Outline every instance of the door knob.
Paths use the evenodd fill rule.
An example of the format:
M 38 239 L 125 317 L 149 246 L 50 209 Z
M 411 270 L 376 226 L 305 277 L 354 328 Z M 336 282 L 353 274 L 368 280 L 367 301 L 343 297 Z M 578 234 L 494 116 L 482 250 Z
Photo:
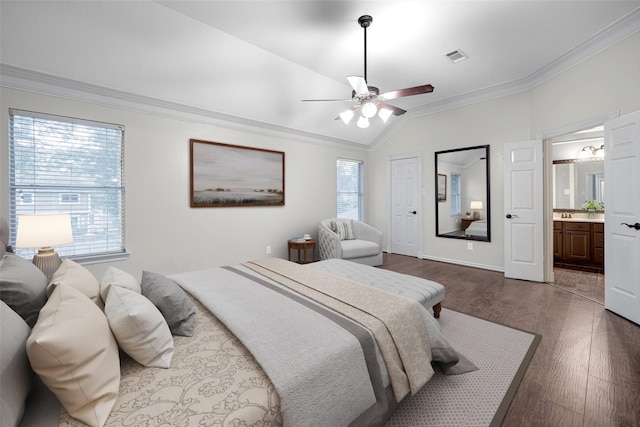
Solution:
M 413 210 L 415 211 L 409 211 L 409 213 L 411 213 L 415 215 L 416 213 L 417 215 L 417 211 Z
M 506 216 L 507 219 L 518 218 L 520 218 L 516 215 L 508 214 Z
M 630 228 L 634 228 L 636 230 L 640 230 L 640 223 L 636 223 L 632 225 L 627 223 L 621 223 L 621 225 L 625 225 Z

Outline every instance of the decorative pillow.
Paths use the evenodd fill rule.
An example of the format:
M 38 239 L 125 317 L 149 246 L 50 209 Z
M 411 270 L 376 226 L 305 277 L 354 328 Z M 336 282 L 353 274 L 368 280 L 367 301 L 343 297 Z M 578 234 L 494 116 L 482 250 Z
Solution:
M 141 284 L 142 294 L 148 298 L 161 312 L 168 324 L 173 335 L 192 336 L 194 327 L 195 317 L 195 307 L 184 291 L 172 280 L 160 274 L 146 271 L 143 271 Z
M 70 415 L 92 426 L 103 426 L 116 401 L 120 382 L 120 365 L 117 343 L 111 332 L 105 315 L 85 294 L 65 282 L 54 287 L 26 344 L 27 353 L 33 369 L 66 409 Z
M 352 229 L 352 222 L 349 220 L 342 220 L 338 221 L 332 221 L 332 228 L 338 235 L 341 240 L 354 240 L 355 236 Z
M 109 266 L 105 272 L 99 285 L 99 291 L 102 300 L 105 304 L 110 287 L 113 285 L 129 289 L 141 295 L 141 287 L 137 280 L 130 274 L 111 266 Z
M 25 400 L 31 389 L 34 374 L 30 366 L 26 351 L 25 344 L 30 333 L 31 329 L 23 319 L 6 304 L 0 300 L 0 335 L 2 339 L 2 345 L 0 345 L 0 396 L 1 400 L 0 411 L 0 425 L 5 426 L 17 426 L 24 412 Z
M 148 367 L 169 368 L 172 359 L 174 346 L 171 332 L 164 318 L 156 306 L 144 296 L 124 287 L 112 286 L 107 296 L 105 304 L 105 314 L 113 333 L 120 348 L 140 364 Z
M 88 297 L 93 301 L 102 309 L 104 305 L 99 293 L 100 289 L 100 284 L 90 271 L 79 264 L 69 259 L 65 259 L 53 275 L 47 289 L 47 296 L 51 295 L 55 287 L 61 284 L 66 284 L 78 290 Z
M 0 299 L 3 301 L 25 320 L 30 328 L 35 324 L 40 310 L 44 305 L 47 299 L 46 291 L 47 281 L 45 274 L 32 263 L 12 253 L 6 253 L 5 257 L 0 260 Z

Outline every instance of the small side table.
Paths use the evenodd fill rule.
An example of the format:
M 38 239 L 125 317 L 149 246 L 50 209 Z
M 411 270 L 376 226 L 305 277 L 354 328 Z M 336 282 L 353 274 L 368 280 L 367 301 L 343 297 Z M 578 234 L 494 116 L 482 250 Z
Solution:
M 461 219 L 462 230 L 464 231 L 465 230 L 469 227 L 472 222 L 476 221 L 476 219 L 470 218 L 465 218 Z
M 315 253 L 316 241 L 312 239 L 309 240 L 301 241 L 288 240 L 288 257 L 289 261 L 292 261 L 292 250 L 297 252 L 297 263 L 304 264 L 315 261 Z M 309 261 L 307 253 L 309 249 L 311 253 L 311 258 Z

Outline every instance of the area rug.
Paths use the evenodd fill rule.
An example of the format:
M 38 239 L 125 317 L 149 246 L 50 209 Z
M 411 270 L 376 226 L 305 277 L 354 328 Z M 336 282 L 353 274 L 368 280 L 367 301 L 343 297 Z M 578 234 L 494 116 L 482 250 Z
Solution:
M 445 375 L 437 371 L 433 378 L 415 395 L 402 402 L 397 411 L 384 427 L 458 426 L 496 426 L 500 425 L 539 342 L 539 335 L 504 326 L 451 310 L 443 310 L 439 320 L 444 334 L 455 349 L 469 358 L 479 369 L 475 371 L 459 375 Z

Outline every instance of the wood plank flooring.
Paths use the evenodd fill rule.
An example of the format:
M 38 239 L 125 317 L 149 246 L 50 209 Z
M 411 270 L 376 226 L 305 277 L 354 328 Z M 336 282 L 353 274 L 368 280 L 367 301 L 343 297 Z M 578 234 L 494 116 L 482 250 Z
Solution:
M 558 426 L 567 427 L 640 426 L 640 326 L 608 311 L 598 301 L 598 287 L 589 287 L 584 283 L 602 278 L 581 275 L 579 271 L 555 271 L 556 285 L 508 279 L 504 279 L 503 273 L 385 253 L 383 268 L 436 281 L 445 286 L 444 310 L 449 308 L 509 326 L 540 334 L 542 339 L 501 426 Z

